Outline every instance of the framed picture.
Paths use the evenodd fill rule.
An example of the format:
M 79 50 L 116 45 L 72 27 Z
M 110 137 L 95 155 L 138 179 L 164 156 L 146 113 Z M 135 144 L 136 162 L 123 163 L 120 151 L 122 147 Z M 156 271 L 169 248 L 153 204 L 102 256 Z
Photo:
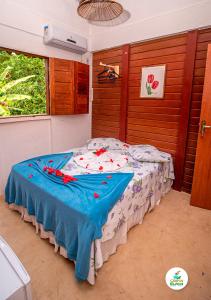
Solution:
M 141 86 L 140 97 L 143 98 L 163 98 L 164 96 L 165 73 L 166 67 L 166 66 L 162 65 L 158 66 L 142 67 L 141 82 Z

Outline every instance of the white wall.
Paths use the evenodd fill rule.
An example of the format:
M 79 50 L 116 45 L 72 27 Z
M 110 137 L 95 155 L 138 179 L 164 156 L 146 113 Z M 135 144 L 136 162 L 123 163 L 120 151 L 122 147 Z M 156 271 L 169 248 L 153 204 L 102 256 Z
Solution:
M 166 35 L 168 35 L 196 28 L 211 25 L 211 0 L 202 1 L 204 0 L 177 0 L 177 1 L 161 0 L 157 1 L 141 0 L 120 0 L 126 10 L 127 9 L 131 14 L 131 18 L 124 24 L 113 27 L 103 27 L 91 26 L 91 47 L 92 51 L 95 51 L 120 45 L 154 38 Z
M 77 1 L 65 0 L 26 0 L 0 0 L 0 46 L 53 57 L 64 58 L 82 61 L 82 57 L 79 55 L 44 45 L 42 41 L 43 31 L 43 25 L 50 23 L 82 35 L 88 37 L 89 33 L 89 29 L 85 21 L 77 17 L 76 13 Z M 89 115 L 48 117 L 40 120 L 36 117 L 32 121 L 5 123 L 0 123 L 0 195 L 2 195 L 4 188 L 10 169 L 13 164 L 25 159 L 35 156 L 52 152 L 57 152 L 69 149 L 69 148 L 83 145 L 90 136 L 91 129 L 90 114 Z
M 77 16 L 76 10 L 78 2 L 75 0 L 0 0 L 0 46 L 48 56 L 78 60 L 87 62 L 88 54 L 83 58 L 79 55 L 44 45 L 42 41 L 43 27 L 46 24 L 51 23 L 67 30 L 75 32 L 89 38 L 89 49 L 94 50 L 98 50 L 115 46 L 179 32 L 199 27 L 206 26 L 211 24 L 211 0 L 202 1 L 198 0 L 179 0 L 175 1 L 163 0 L 156 1 L 142 0 L 118 0 L 123 4 L 124 8 L 129 10 L 131 14 L 131 18 L 124 24 L 114 27 L 108 28 L 98 27 L 89 25 L 82 19 Z M 31 121 L 0 124 L 0 196 L 3 192 L 3 190 L 11 165 L 17 162 L 30 157 L 46 153 L 62 151 L 72 147 L 82 145 L 90 136 L 91 128 L 90 115 L 86 115 L 61 117 L 48 117 L 44 119 Z

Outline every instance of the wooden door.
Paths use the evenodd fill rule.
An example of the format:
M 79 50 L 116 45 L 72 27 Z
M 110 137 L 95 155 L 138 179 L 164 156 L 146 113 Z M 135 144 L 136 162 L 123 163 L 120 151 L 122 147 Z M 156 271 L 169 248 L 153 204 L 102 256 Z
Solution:
M 211 43 L 208 47 L 205 78 L 202 102 L 202 106 L 200 120 L 200 130 L 198 136 L 197 148 L 195 165 L 193 182 L 191 198 L 191 205 L 207 209 L 211 209 Z

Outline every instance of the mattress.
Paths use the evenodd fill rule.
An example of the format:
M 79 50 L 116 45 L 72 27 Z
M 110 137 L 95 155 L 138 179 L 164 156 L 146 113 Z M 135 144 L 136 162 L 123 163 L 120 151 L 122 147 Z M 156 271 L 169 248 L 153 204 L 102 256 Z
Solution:
M 156 163 L 138 162 L 128 155 L 128 161 L 126 165 L 118 170 L 118 172 L 129 172 L 134 173 L 133 179 L 129 183 L 122 196 L 109 213 L 107 221 L 102 230 L 103 234 L 101 239 L 96 240 L 92 243 L 90 261 L 90 267 L 88 281 L 90 284 L 94 284 L 97 272 L 102 266 L 104 262 L 108 259 L 110 255 L 116 252 L 117 247 L 127 241 L 127 233 L 130 228 L 138 224 L 142 223 L 145 214 L 153 209 L 160 201 L 162 196 L 166 194 L 171 188 L 174 177 L 173 165 L 172 161 L 164 163 Z M 18 207 L 13 204 L 12 203 L 11 208 L 18 210 L 26 221 L 32 222 L 36 227 L 42 238 L 48 238 L 50 242 L 55 245 L 55 250 L 60 252 L 61 255 L 67 257 L 65 249 L 56 244 L 53 233 L 45 231 L 40 223 L 39 225 L 33 216 L 29 216 L 26 209 L 22 207 Z M 85 154 L 87 150 L 86 146 L 81 148 L 71 149 L 67 152 L 74 152 L 73 156 L 61 171 L 67 175 L 76 175 L 92 173 L 98 173 L 98 171 L 87 170 L 76 163 L 74 157 Z M 126 154 L 126 152 L 121 150 L 114 150 L 122 154 Z

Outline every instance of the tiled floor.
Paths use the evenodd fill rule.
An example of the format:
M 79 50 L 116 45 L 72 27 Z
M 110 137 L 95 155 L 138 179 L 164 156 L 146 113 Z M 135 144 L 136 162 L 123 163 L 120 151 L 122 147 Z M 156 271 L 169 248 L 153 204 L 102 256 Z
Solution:
M 173 299 L 184 300 L 206 300 L 211 299 L 211 212 L 209 211 L 189 206 L 189 194 L 171 191 L 154 211 L 146 216 L 142 225 L 137 226 L 130 231 L 127 244 L 120 246 L 117 253 L 110 258 L 100 271 L 94 288 L 86 283 L 77 283 L 74 278 L 74 269 L 73 264 L 59 255 L 54 253 L 52 245 L 35 234 L 35 228 L 30 224 L 22 221 L 19 214 L 8 209 L 4 203 L 0 200 L 0 233 L 8 242 L 22 261 L 31 277 L 32 283 L 33 299 L 38 300 L 80 300 L 84 299 L 109 300 L 139 300 L 143 299 L 150 300 L 169 300 Z M 189 278 L 189 283 L 183 291 L 173 291 L 166 286 L 165 275 L 168 269 L 175 266 L 180 266 L 188 272 Z

